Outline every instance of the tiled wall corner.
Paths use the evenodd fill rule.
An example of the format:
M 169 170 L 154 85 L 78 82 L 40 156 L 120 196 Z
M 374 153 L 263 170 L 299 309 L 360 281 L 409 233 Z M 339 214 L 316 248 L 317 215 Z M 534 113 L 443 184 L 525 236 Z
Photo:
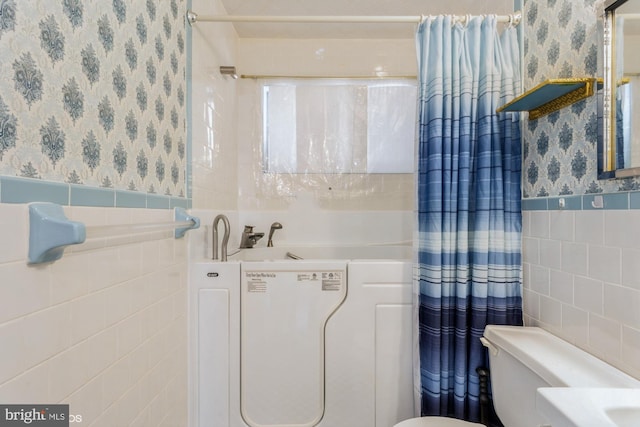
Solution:
M 640 238 L 637 228 L 628 225 L 640 223 L 640 210 L 523 211 L 524 294 L 525 324 L 541 326 L 636 377 L 640 379 L 640 359 L 637 355 L 640 341 L 640 286 L 638 264 L 640 253 Z
M 29 266 L 26 262 L 28 243 L 28 207 L 22 204 L 0 204 L 0 230 L 3 234 L 3 243 L 0 247 L 0 335 L 3 350 L 0 354 L 0 401 L 4 403 L 69 403 L 71 414 L 82 416 L 82 422 L 73 425 L 99 427 L 132 425 L 145 426 L 158 425 L 187 426 L 186 348 L 187 314 L 187 240 L 165 235 L 130 236 L 117 242 L 98 239 L 67 249 L 61 260 L 47 264 Z M 66 207 L 67 217 L 93 225 L 163 221 L 173 221 L 173 211 L 166 210 L 114 208 Z

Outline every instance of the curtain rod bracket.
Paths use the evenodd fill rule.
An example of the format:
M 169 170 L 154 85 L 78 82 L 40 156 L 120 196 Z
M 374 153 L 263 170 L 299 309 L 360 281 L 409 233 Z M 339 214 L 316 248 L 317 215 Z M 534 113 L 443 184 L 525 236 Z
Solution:
M 224 76 L 224 75 L 229 76 L 234 79 L 237 79 L 238 77 L 235 66 L 219 66 L 220 74 Z
M 198 15 L 194 12 L 190 10 L 188 10 L 186 15 L 187 19 L 188 22 L 191 26 L 197 22 L 197 19 Z

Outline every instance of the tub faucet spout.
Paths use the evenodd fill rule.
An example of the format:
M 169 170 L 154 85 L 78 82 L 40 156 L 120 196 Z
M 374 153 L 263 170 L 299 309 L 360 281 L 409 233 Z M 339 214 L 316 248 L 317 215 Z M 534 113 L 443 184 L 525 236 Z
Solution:
M 213 260 L 218 259 L 218 225 L 220 220 L 222 220 L 224 225 L 224 231 L 221 248 L 221 253 L 220 260 L 223 262 L 227 262 L 227 249 L 230 232 L 230 226 L 228 218 L 225 215 L 221 214 L 216 216 L 213 222 L 213 233 L 212 237 L 213 251 Z
M 240 249 L 249 248 L 253 248 L 257 241 L 263 237 L 264 237 L 264 233 L 258 232 L 253 232 L 254 226 L 245 225 L 241 238 Z

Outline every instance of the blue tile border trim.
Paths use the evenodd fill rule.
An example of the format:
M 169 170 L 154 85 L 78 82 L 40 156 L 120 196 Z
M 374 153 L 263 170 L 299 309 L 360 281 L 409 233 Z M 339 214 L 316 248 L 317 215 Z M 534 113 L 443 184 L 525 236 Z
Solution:
M 55 182 L 36 179 L 5 176 L 0 176 L 0 203 L 15 203 L 50 202 L 65 206 L 116 207 L 162 209 L 172 209 L 176 207 L 190 209 L 192 205 L 192 199 L 152 194 L 132 191 L 128 191 Z
M 105 188 L 93 188 L 80 185 L 70 185 L 70 200 L 69 204 L 73 206 L 83 206 L 106 207 L 110 207 L 114 206 L 115 194 L 113 189 Z
M 147 208 L 147 199 L 146 194 L 131 191 L 117 190 L 115 192 L 115 206 L 118 207 L 143 208 Z
M 629 193 L 625 192 L 621 193 L 601 194 L 603 200 L 604 208 L 598 208 L 594 206 L 594 199 L 599 195 L 587 195 L 583 196 L 583 210 L 589 210 L 606 209 L 610 210 L 623 209 L 629 209 Z
M 537 198 L 535 199 L 523 199 L 521 204 L 521 208 L 523 211 L 534 210 L 548 210 L 548 199 L 544 198 Z
M 8 177 L 2 177 L 1 182 L 2 189 L 0 202 L 5 203 L 27 203 L 35 201 L 48 202 L 64 205 L 68 205 L 70 189 L 68 184 L 49 182 L 33 179 L 27 179 Z
M 633 191 L 631 192 L 601 193 L 602 194 L 588 194 L 580 196 L 552 197 L 548 198 L 536 198 L 522 199 L 522 211 L 547 210 L 567 210 L 571 211 L 582 210 L 615 210 L 640 209 L 640 191 Z M 603 207 L 595 207 L 593 203 L 596 197 L 602 197 Z M 560 208 L 560 200 L 564 198 L 564 208 Z
M 548 210 L 579 210 L 583 208 L 583 196 L 569 196 L 567 197 L 554 197 L 548 199 Z M 564 201 L 564 207 L 560 207 L 561 201 Z
M 149 194 L 147 197 L 147 207 L 155 209 L 170 209 L 171 207 L 170 197 L 166 196 Z
M 640 209 L 640 192 L 632 192 L 634 193 L 629 193 L 629 205 L 630 209 Z

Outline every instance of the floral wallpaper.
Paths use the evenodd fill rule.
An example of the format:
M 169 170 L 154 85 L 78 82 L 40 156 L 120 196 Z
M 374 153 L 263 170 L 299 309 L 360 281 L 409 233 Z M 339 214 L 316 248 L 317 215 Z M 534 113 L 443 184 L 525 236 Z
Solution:
M 638 179 L 610 180 L 597 180 L 597 117 L 596 98 L 592 97 L 562 110 L 537 120 L 525 121 L 523 136 L 523 197 L 527 198 L 623 191 L 639 189 Z M 595 0 L 525 0 L 523 9 L 524 41 L 524 79 L 525 89 L 531 88 L 550 78 L 598 76 L 599 70 L 597 21 L 601 14 L 602 2 Z
M 184 197 L 185 193 L 186 149 L 185 0 L 0 0 L 0 103 L 0 175 L 15 176 Z

